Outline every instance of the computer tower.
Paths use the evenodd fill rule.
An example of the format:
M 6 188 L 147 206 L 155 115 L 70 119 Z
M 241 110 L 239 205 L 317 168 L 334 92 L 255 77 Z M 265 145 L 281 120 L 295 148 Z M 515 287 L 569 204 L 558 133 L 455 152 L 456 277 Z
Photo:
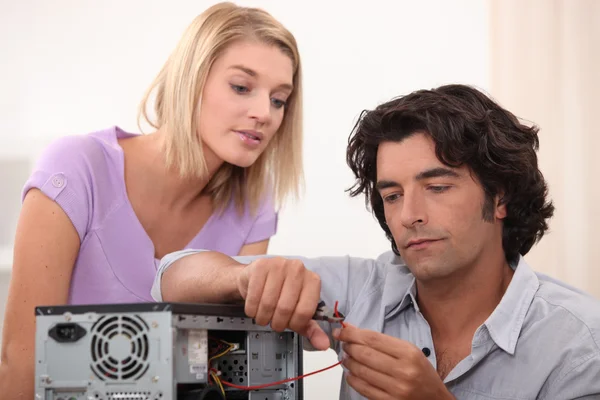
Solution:
M 261 326 L 246 316 L 242 306 L 231 305 L 165 303 L 138 303 L 42 307 L 36 307 L 35 387 L 36 399 L 45 400 L 190 400 L 233 399 L 268 400 L 299 400 L 303 398 L 303 382 L 292 378 L 302 376 L 302 339 L 293 331 L 275 332 L 268 326 Z

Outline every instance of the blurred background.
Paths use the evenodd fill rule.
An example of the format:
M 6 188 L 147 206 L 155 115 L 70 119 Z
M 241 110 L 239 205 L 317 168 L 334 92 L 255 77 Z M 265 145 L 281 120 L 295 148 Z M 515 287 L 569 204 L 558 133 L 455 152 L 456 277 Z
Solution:
M 335 0 L 321 2 L 238 0 L 236 4 L 262 7 L 284 23 L 298 39 L 304 68 L 306 189 L 302 200 L 281 210 L 278 234 L 271 241 L 270 252 L 279 254 L 376 256 L 390 247 L 362 199 L 350 199 L 345 191 L 353 182 L 344 158 L 347 138 L 360 112 L 402 94 L 447 83 L 466 83 L 484 90 L 518 116 L 540 126 L 540 165 L 550 185 L 550 194 L 557 208 L 549 234 L 525 257 L 533 267 L 600 297 L 600 234 L 593 228 L 600 225 L 599 157 L 594 153 L 600 146 L 600 138 L 595 119 L 600 106 L 600 1 L 590 0 L 410 0 L 354 2 Z M 63 135 L 81 134 L 115 125 L 136 132 L 136 113 L 139 100 L 190 21 L 215 1 L 187 0 L 108 0 L 0 1 L 0 330 L 12 262 L 12 243 L 20 206 L 20 191 L 34 161 L 47 143 Z M 305 379 L 306 398 L 337 398 L 340 367 Z M 320 369 L 337 361 L 333 352 L 306 354 L 305 372 Z

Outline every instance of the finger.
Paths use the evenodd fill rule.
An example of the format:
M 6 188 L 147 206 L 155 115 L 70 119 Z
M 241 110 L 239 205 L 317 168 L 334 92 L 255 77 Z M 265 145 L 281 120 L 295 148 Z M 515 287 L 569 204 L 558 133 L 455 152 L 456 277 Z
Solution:
M 260 263 L 253 263 L 248 265 L 244 271 L 248 278 L 247 296 L 245 300 L 245 314 L 251 318 L 255 318 L 257 314 L 265 283 L 267 278 L 268 270 L 267 268 L 263 268 Z
M 348 375 L 346 378 L 347 383 L 355 390 L 363 396 L 371 400 L 388 400 L 392 399 L 392 396 L 385 392 L 373 386 L 367 381 L 354 375 Z
M 313 347 L 318 350 L 327 350 L 330 346 L 330 341 L 329 337 L 323 330 L 315 320 L 310 320 L 302 329 L 295 331 L 299 334 L 307 338 L 310 342 Z
M 347 324 L 344 328 L 334 333 L 334 337 L 338 340 L 347 343 L 362 344 L 380 352 L 391 356 L 397 359 L 400 359 L 408 357 L 423 356 L 422 352 L 415 346 L 411 343 L 388 335 L 370 330 L 360 329 Z
M 272 329 L 279 332 L 287 328 L 298 303 L 302 287 L 302 280 L 299 280 L 299 274 L 295 273 L 287 273 L 285 278 L 278 302 L 275 310 L 271 324 Z
M 342 346 L 344 352 L 354 360 L 371 369 L 386 375 L 394 375 L 394 369 L 397 364 L 398 366 L 398 359 L 384 353 L 378 351 L 368 346 L 356 344 L 350 344 L 344 343 Z
M 391 371 L 395 370 L 395 365 L 398 361 L 388 356 L 384 356 L 390 360 L 370 360 L 368 364 L 367 364 L 353 357 L 350 352 L 346 352 L 346 356 L 342 364 L 349 370 L 351 374 L 358 377 L 384 392 L 390 394 L 398 393 L 398 378 L 391 375 Z M 378 361 L 382 365 L 377 365 Z M 376 368 L 371 365 L 375 364 Z M 353 345 L 357 347 L 361 345 Z
M 290 328 L 295 331 L 300 331 L 311 321 L 316 311 L 320 298 L 320 291 L 321 287 L 318 275 L 311 273 L 305 273 L 300 294 L 300 296 L 289 324 Z
M 255 320 L 260 325 L 267 325 L 272 320 L 274 312 L 278 302 L 285 276 L 283 268 L 270 268 L 267 275 Z

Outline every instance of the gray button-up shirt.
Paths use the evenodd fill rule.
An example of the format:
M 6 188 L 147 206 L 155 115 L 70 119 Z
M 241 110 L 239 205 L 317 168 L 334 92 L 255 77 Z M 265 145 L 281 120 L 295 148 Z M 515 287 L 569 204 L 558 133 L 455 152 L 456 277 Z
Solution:
M 510 284 L 500 303 L 486 321 L 477 330 L 473 338 L 471 354 L 457 364 L 444 380 L 447 387 L 458 399 L 479 399 L 526 400 L 533 399 L 556 400 L 579 399 L 600 399 L 600 302 L 579 290 L 534 271 L 521 258 Z M 354 326 L 379 332 L 408 341 L 421 348 L 430 348 L 429 360 L 436 368 L 436 357 L 430 329 L 417 304 L 415 279 L 401 259 L 388 251 L 375 260 L 349 257 L 293 258 L 303 260 L 305 266 L 320 275 L 322 282 L 322 298 L 329 306 L 339 300 L 339 309 L 346 317 L 346 321 Z M 151 292 L 154 300 L 161 301 L 160 281 L 162 274 L 175 260 L 198 251 L 185 250 L 164 256 Z M 349 387 L 344 378 L 341 383 L 340 399 L 360 400 L 364 398 Z M 330 325 L 324 322 L 323 327 L 330 337 L 332 345 L 341 361 L 342 352 L 340 344 L 332 338 Z M 261 256 L 234 257 L 239 262 L 246 264 Z

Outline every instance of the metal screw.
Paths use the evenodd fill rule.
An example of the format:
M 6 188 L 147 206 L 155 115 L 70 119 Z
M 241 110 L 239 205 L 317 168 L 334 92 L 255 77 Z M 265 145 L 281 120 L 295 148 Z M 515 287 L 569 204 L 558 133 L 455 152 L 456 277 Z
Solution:
M 153 378 L 152 376 L 152 381 L 153 383 L 157 383 L 159 379 L 159 378 L 158 376 L 154 376 Z
M 158 328 L 158 323 L 155 321 L 152 322 L 152 327 L 154 328 Z
M 64 315 L 66 321 L 71 321 L 72 317 L 72 314 L 70 312 L 66 312 Z

